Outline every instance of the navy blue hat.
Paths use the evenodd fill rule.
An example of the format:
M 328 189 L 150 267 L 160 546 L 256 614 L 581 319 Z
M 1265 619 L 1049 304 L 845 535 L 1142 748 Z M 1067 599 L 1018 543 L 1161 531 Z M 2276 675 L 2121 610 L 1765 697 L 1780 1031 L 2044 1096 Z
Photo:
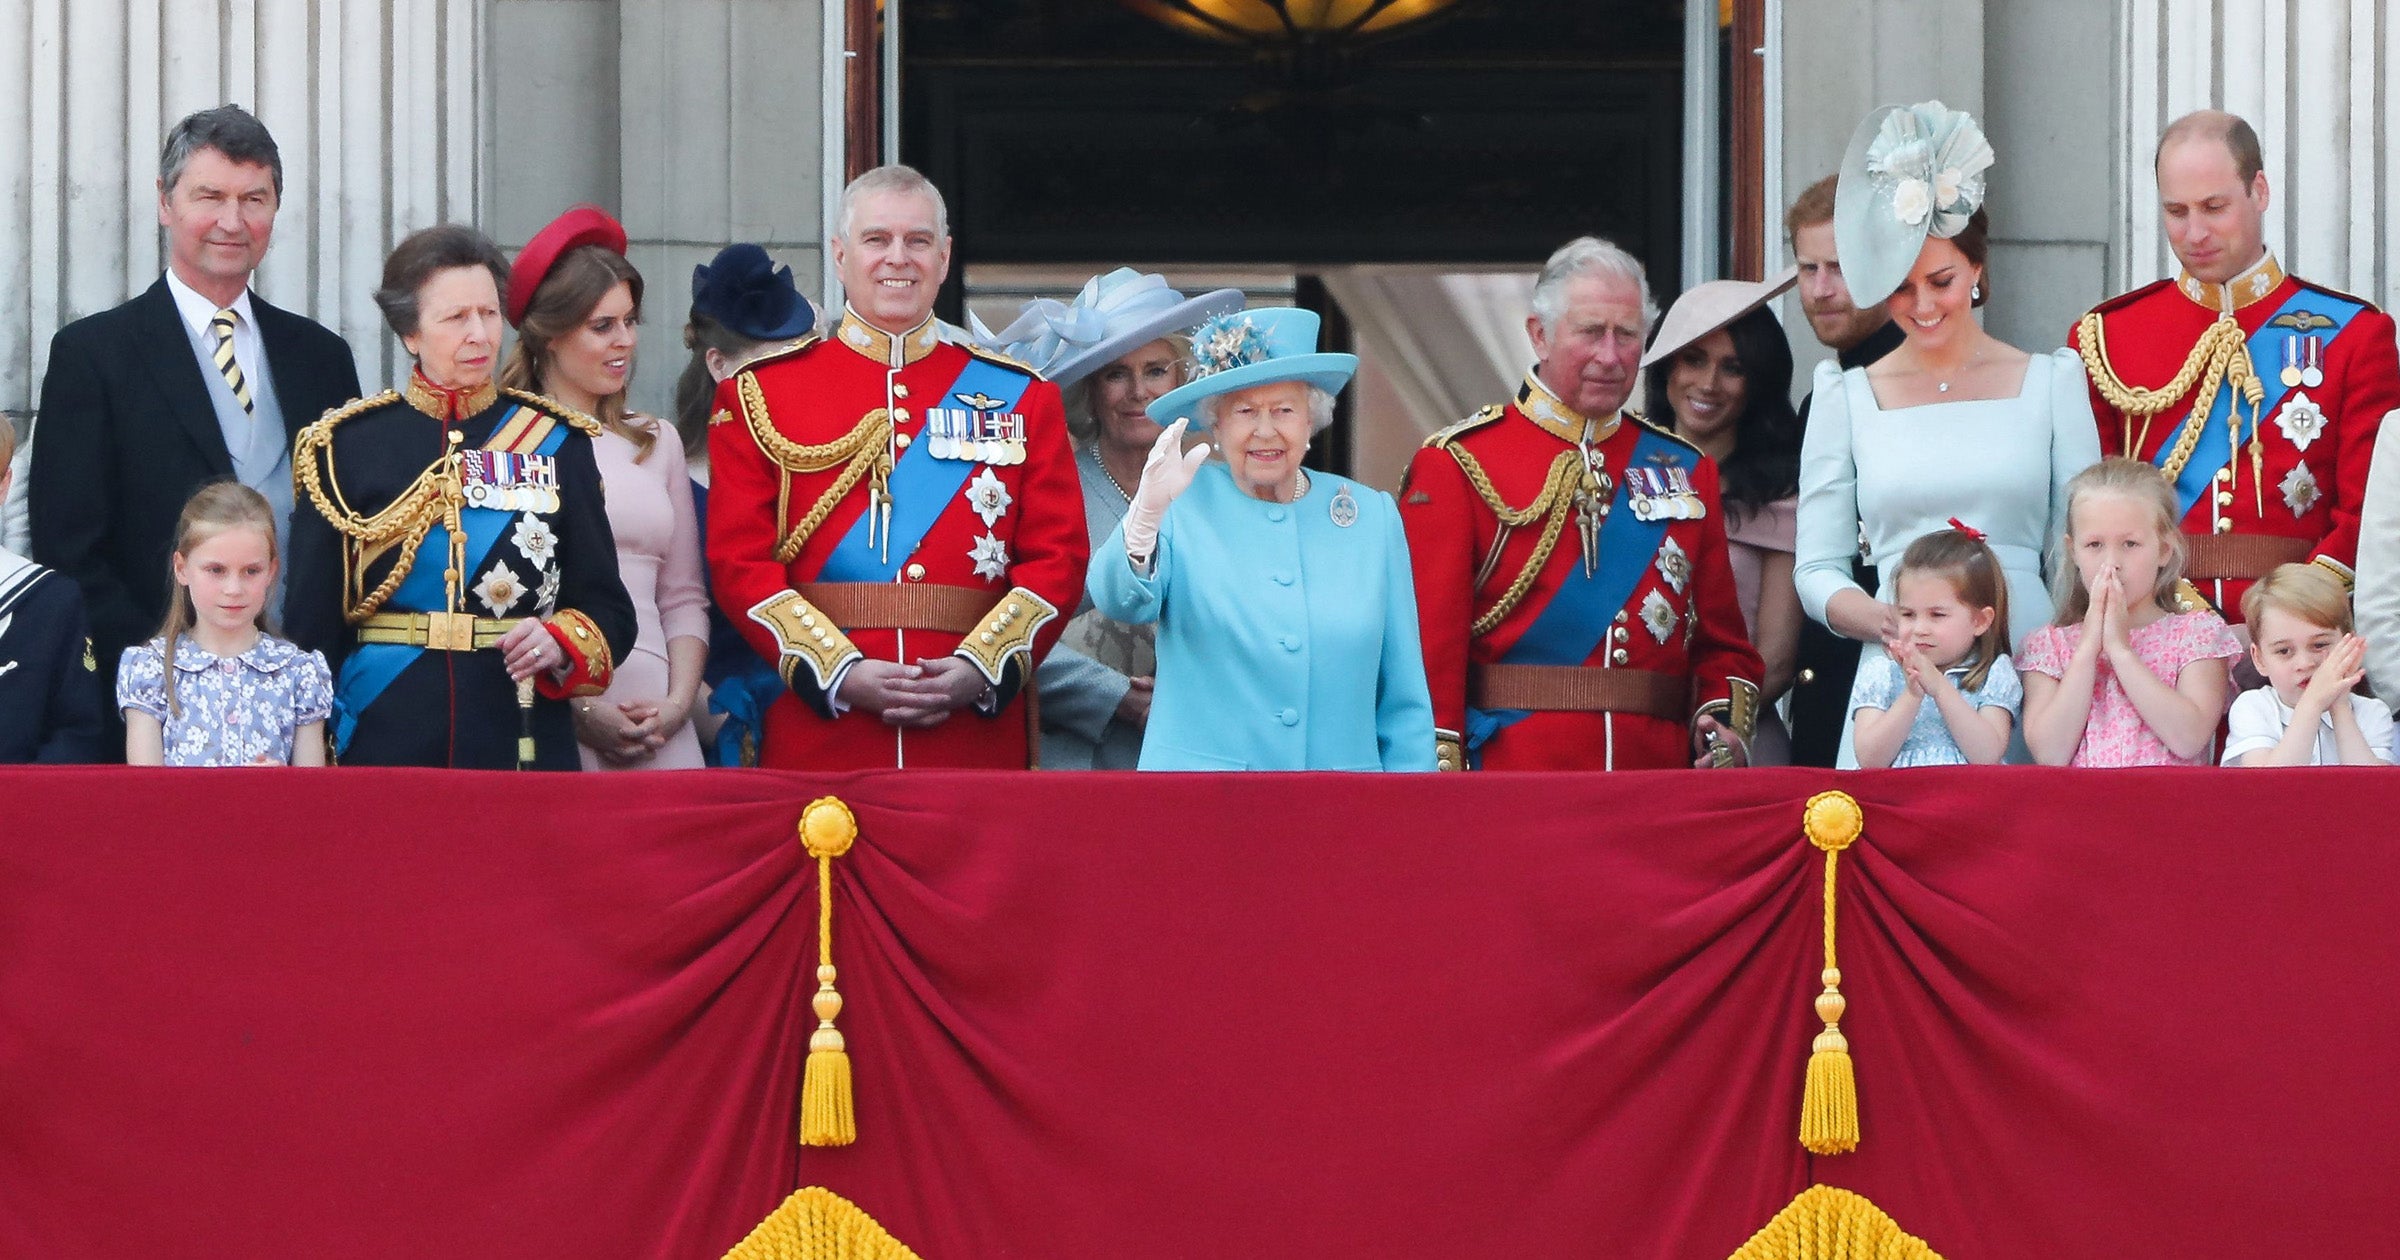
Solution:
M 809 332 L 815 324 L 815 311 L 796 288 L 789 267 L 776 265 L 763 247 L 752 243 L 736 243 L 721 250 L 709 264 L 694 268 L 690 311 L 695 316 L 706 316 L 736 334 L 761 342 L 788 340 Z

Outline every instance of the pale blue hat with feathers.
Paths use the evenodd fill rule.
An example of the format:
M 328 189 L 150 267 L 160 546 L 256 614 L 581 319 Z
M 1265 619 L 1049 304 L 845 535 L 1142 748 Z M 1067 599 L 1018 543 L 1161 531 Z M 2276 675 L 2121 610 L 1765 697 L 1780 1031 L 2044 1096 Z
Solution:
M 1964 230 L 1986 196 L 1985 172 L 1995 163 L 1994 151 L 1973 117 L 1935 100 L 1911 106 L 1882 106 L 1868 115 L 1853 134 L 1838 174 L 1834 222 L 1837 257 L 1854 304 L 1864 309 L 1885 301 L 1904 282 L 1929 236 L 1949 238 Z

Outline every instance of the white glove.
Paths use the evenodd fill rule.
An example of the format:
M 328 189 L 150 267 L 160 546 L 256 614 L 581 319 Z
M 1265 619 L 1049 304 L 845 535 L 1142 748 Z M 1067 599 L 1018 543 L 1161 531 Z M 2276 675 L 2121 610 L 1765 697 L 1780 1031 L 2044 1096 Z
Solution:
M 1123 523 L 1123 537 L 1127 556 L 1135 566 L 1146 566 L 1155 549 L 1159 526 L 1170 504 L 1187 489 L 1212 451 L 1206 442 L 1184 452 L 1180 447 L 1189 420 L 1179 419 L 1164 430 L 1151 449 Z

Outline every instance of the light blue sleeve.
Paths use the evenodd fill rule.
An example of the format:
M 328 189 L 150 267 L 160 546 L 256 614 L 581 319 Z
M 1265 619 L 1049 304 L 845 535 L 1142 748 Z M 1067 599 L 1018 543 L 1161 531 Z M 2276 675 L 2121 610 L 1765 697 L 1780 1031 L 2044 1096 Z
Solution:
M 1850 414 L 1841 368 L 1827 361 L 1816 368 L 1809 416 L 1802 446 L 1795 546 L 1795 583 L 1802 607 L 1809 617 L 1824 625 L 1829 601 L 1838 591 L 1858 589 L 1851 570 L 1857 555 L 1860 523 Z
M 1131 625 L 1157 622 L 1172 578 L 1174 554 L 1172 536 L 1175 512 L 1171 507 L 1160 529 L 1148 574 L 1137 570 L 1126 553 L 1122 521 L 1092 553 L 1087 575 L 1087 592 L 1095 608 L 1105 616 Z
M 1368 491 L 1381 528 L 1381 547 L 1384 553 L 1386 604 L 1377 696 L 1377 728 L 1380 762 L 1385 771 L 1435 771 L 1437 767 L 1433 714 L 1424 665 L 1410 555 L 1395 501 L 1388 493 Z
M 1042 725 L 1063 729 L 1095 744 L 1102 739 L 1130 685 L 1130 677 L 1066 646 L 1054 646 L 1035 671 Z
M 1994 661 L 1981 689 L 1969 698 L 1976 708 L 2002 706 L 2013 715 L 2021 715 L 2024 697 L 2021 679 L 2009 656 L 2003 655 Z
M 170 720 L 165 691 L 163 652 L 159 640 L 128 647 L 120 657 L 116 688 L 118 710 L 139 712 L 151 716 L 163 724 Z
M 2051 354 L 2053 377 L 2049 401 L 2052 435 L 2049 529 L 2043 545 L 2045 579 L 2049 574 L 2067 529 L 2067 484 L 2074 476 L 2102 459 L 2098 439 L 2098 424 L 2091 407 L 2088 382 L 2080 357 L 2073 349 L 2061 349 Z
M 1887 655 L 1878 653 L 1863 661 L 1856 676 L 1848 711 L 1854 713 L 1861 709 L 1889 710 L 1905 686 L 1905 679 L 1898 665 Z
M 327 661 L 321 652 L 311 650 L 305 653 L 303 659 L 294 666 L 301 671 L 301 677 L 295 689 L 293 722 L 297 727 L 328 719 L 333 703 L 332 677 Z

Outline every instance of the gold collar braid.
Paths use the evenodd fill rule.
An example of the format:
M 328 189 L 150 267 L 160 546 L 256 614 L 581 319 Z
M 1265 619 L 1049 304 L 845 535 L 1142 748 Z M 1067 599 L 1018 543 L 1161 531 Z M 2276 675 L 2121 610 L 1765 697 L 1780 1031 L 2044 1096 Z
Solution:
M 888 408 L 869 410 L 849 432 L 829 443 L 810 445 L 793 442 L 773 427 L 763 392 L 752 373 L 744 371 L 738 377 L 738 391 L 747 428 L 763 452 L 783 470 L 778 483 L 777 518 L 778 541 L 773 553 L 777 563 L 790 564 L 813 533 L 861 479 L 871 477 L 872 512 L 889 499 L 888 478 L 894 463 L 891 452 L 893 425 Z M 796 526 L 787 524 L 792 474 L 818 472 L 846 464 L 834 483 L 819 496 Z
M 2258 427 L 2266 393 L 2247 352 L 2247 336 L 2230 313 L 2223 314 L 2204 332 L 2175 376 L 2156 391 L 2128 385 L 2115 373 L 2107 358 L 2103 316 L 2091 311 L 2078 324 L 2078 346 L 2088 375 L 2107 403 L 2121 412 L 2123 452 L 2137 459 L 2146 445 L 2151 421 L 2194 388 L 2191 412 L 2200 422 L 2186 424 L 2162 469 L 2171 481 L 2179 476 L 2194 452 L 2219 388 L 2230 383 L 2251 406 L 2251 454 L 2254 466 L 2260 462 Z M 2241 416 L 2238 404 L 2229 414 L 2228 423 L 2234 447 L 2240 447 Z M 2137 436 L 2132 424 L 2137 418 L 2142 422 Z
M 380 610 L 413 568 L 418 548 L 437 521 L 449 531 L 448 566 L 445 573 L 446 612 L 459 609 L 466 540 L 460 513 L 465 501 L 460 472 L 461 455 L 454 446 L 425 469 L 385 508 L 368 516 L 355 512 L 343 498 L 331 465 L 332 436 L 338 423 L 354 414 L 392 401 L 399 396 L 388 391 L 338 410 L 305 427 L 294 442 L 293 465 L 295 482 L 318 512 L 344 539 L 344 618 L 349 624 L 358 625 Z M 397 544 L 398 550 L 391 570 L 371 592 L 360 594 L 365 565 Z

